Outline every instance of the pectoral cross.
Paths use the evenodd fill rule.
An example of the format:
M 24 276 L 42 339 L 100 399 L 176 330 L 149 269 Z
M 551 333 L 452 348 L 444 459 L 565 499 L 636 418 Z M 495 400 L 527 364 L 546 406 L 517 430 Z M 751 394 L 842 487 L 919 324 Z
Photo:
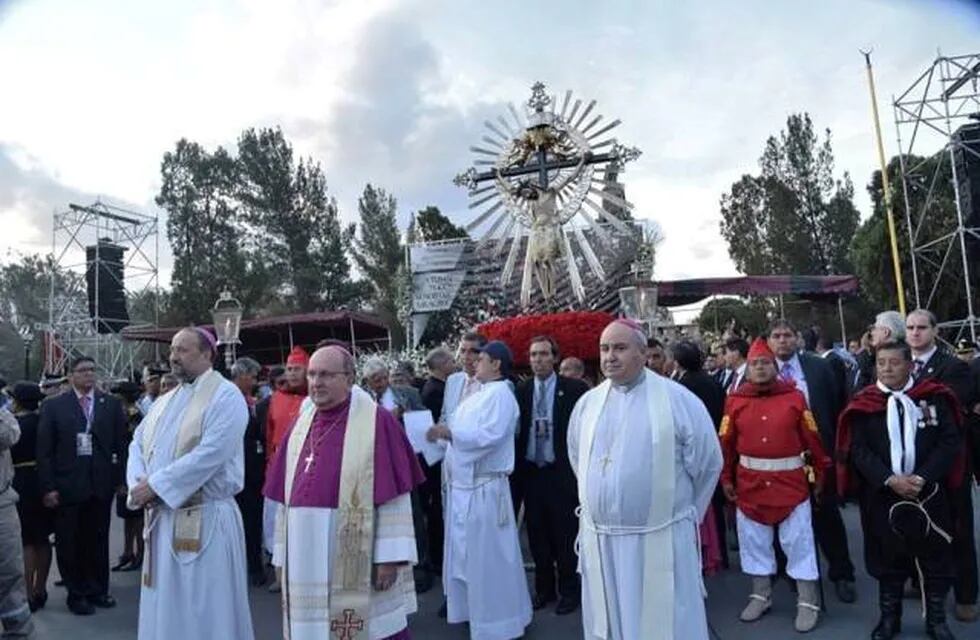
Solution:
M 310 452 L 306 458 L 304 458 L 305 462 L 304 473 L 308 473 L 312 464 L 314 461 L 314 454 L 311 447 Z
M 608 466 L 612 461 L 611 457 L 607 454 L 603 456 L 600 460 L 602 467 L 602 474 L 605 475 L 607 470 Z
M 331 632 L 337 635 L 339 640 L 353 640 L 357 632 L 364 629 L 364 621 L 356 617 L 354 609 L 343 609 L 343 619 L 338 618 L 331 621 Z

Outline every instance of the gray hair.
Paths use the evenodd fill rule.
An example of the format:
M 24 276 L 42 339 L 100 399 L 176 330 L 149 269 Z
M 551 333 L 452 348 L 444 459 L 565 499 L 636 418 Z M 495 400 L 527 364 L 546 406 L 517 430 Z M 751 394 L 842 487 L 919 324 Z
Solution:
M 425 362 L 427 368 L 431 370 L 455 359 L 453 355 L 446 347 L 436 347 L 428 352 Z
M 389 365 L 381 358 L 376 356 L 367 359 L 363 364 L 362 373 L 363 377 L 370 377 L 380 372 L 389 373 Z
M 906 332 L 905 321 L 902 315 L 898 311 L 890 310 L 877 314 L 874 325 L 879 326 L 887 329 L 891 332 L 890 341 L 901 340 L 905 340 Z
M 261 365 L 255 360 L 249 357 L 241 357 L 232 366 L 230 370 L 230 374 L 233 379 L 243 375 L 257 375 L 261 370 Z

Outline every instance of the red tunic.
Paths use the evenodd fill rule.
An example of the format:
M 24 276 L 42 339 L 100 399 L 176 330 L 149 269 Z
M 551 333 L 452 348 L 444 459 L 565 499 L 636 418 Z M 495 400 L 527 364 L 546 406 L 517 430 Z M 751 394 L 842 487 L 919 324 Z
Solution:
M 305 388 L 300 392 L 276 390 L 271 397 L 265 429 L 267 463 L 271 463 L 275 456 L 276 450 L 291 426 L 298 416 L 300 407 L 307 394 Z
M 800 504 L 810 498 L 805 468 L 781 471 L 762 471 L 749 469 L 739 464 L 739 455 L 768 459 L 797 457 L 808 451 L 818 485 L 831 462 L 822 447 L 816 424 L 803 396 L 792 384 L 777 380 L 765 388 L 746 382 L 727 398 L 724 416 L 719 434 L 724 457 L 721 481 L 724 486 L 735 486 L 737 495 L 736 505 L 746 516 L 758 522 L 771 525 L 781 522 Z

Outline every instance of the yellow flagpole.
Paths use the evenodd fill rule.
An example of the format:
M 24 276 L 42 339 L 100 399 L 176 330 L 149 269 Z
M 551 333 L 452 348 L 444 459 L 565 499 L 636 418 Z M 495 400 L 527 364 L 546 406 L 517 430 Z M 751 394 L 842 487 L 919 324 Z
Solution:
M 866 61 L 866 66 L 876 138 L 877 148 L 881 170 L 883 193 L 891 248 L 891 252 L 899 311 L 902 315 L 906 314 L 906 309 L 903 280 L 900 266 L 898 246 L 886 160 L 883 147 L 875 86 L 870 56 L 870 52 L 862 52 Z

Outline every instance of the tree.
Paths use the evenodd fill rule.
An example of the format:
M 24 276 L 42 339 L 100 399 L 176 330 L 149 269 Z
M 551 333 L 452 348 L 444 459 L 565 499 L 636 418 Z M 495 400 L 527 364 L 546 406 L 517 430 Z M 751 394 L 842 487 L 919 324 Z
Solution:
M 238 194 L 242 203 L 244 219 L 251 227 L 251 237 L 273 278 L 272 284 L 282 295 L 291 311 L 306 311 L 347 306 L 356 300 L 360 290 L 350 281 L 350 267 L 345 250 L 354 236 L 354 224 L 342 229 L 335 199 L 327 195 L 326 180 L 320 165 L 311 159 L 294 160 L 292 147 L 279 129 L 244 130 L 238 141 Z
M 234 158 L 220 145 L 213 153 L 209 153 L 196 143 L 181 139 L 172 151 L 165 154 L 161 165 L 162 183 L 155 202 L 168 213 L 167 233 L 174 255 L 171 298 L 172 306 L 181 322 L 210 322 L 210 310 L 221 291 L 227 288 L 250 310 L 259 309 L 270 296 L 268 285 L 270 277 L 262 259 L 247 242 L 246 230 L 241 222 L 236 194 L 237 165 Z
M 763 275 L 786 273 L 821 275 L 849 272 L 848 246 L 860 219 L 853 202 L 853 185 L 847 173 L 840 180 L 834 177 L 834 161 L 828 128 L 822 143 L 817 139 L 808 113 L 790 115 L 780 137 L 770 136 L 759 162 L 759 176 L 743 175 L 721 199 L 721 233 L 729 245 L 729 254 L 742 273 Z
M 23 377 L 24 344 L 18 332 L 25 327 L 32 330 L 35 337 L 30 350 L 30 369 L 33 376 L 41 371 L 43 352 L 37 324 L 46 325 L 49 321 L 49 307 L 53 275 L 57 299 L 74 298 L 74 307 L 87 310 L 84 283 L 80 275 L 59 269 L 51 255 L 24 255 L 0 267 L 0 317 L 5 321 L 0 324 L 0 373 L 8 379 Z
M 722 335 L 731 328 L 736 334 L 752 336 L 759 335 L 768 325 L 767 312 L 771 311 L 770 307 L 764 299 L 745 301 L 739 298 L 725 297 L 717 297 L 707 302 L 696 320 L 701 333 L 710 333 L 714 335 Z
M 470 238 L 465 229 L 454 224 L 435 206 L 429 206 L 416 213 L 409 225 L 407 235 L 408 243 L 425 242 L 430 242 L 460 238 Z
M 898 308 L 897 296 L 885 210 L 881 171 L 874 171 L 867 186 L 873 205 L 873 214 L 857 229 L 850 246 L 850 254 L 861 283 L 863 293 L 871 308 L 879 310 Z M 915 227 L 928 197 L 930 205 L 917 242 L 921 245 L 927 240 L 941 237 L 954 231 L 957 225 L 955 198 L 949 162 L 942 154 L 928 158 L 909 156 L 905 158 L 906 166 L 915 170 L 908 183 L 908 196 Z M 940 279 L 940 268 L 946 255 L 947 243 L 939 242 L 926 251 L 919 253 L 916 264 L 918 271 L 922 306 L 927 306 L 942 319 L 965 317 L 967 312 L 963 287 L 962 268 L 958 246 L 953 246 Z M 902 187 L 900 162 L 896 155 L 887 165 L 896 230 L 900 266 L 908 309 L 915 307 L 914 286 L 910 254 L 905 195 Z
M 404 252 L 397 226 L 396 215 L 397 206 L 395 198 L 380 188 L 367 184 L 358 203 L 360 218 L 359 233 L 354 236 L 351 251 L 355 264 L 370 284 L 372 291 L 371 302 L 375 311 L 391 330 L 393 345 L 396 349 L 404 344 L 404 332 L 399 317 L 407 292 L 404 288 L 405 275 Z

